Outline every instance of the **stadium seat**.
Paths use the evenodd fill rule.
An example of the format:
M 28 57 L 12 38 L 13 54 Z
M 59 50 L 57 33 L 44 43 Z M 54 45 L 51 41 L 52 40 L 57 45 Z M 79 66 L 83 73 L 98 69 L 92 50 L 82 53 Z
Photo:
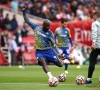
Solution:
M 30 36 L 32 35 L 25 37 L 23 37 L 22 41 L 23 39 L 23 43 L 28 43 L 28 42 L 32 44 L 34 44 L 34 36 Z
M 34 50 L 28 51 L 28 50 L 24 52 L 23 55 L 24 60 L 24 64 L 28 65 L 31 64 L 35 64 L 36 66 L 37 62 L 35 55 L 35 51 Z
M 3 29 L 0 28 L 0 33 L 2 33 Z

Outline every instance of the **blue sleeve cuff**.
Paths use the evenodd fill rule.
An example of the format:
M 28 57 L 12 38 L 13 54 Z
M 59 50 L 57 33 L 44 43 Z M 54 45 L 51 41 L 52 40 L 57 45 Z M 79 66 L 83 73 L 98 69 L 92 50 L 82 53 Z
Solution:
M 69 38 L 69 40 L 72 47 L 73 45 L 72 38 Z

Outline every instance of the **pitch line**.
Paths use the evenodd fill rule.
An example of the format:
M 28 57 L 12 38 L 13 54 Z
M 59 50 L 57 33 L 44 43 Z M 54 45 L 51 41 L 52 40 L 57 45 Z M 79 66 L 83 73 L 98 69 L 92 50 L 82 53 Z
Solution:
M 0 83 L 1 84 L 32 84 L 43 85 L 47 85 L 49 84 L 39 83 Z M 75 84 L 64 84 L 58 83 L 58 85 L 63 85 L 61 86 L 65 85 L 63 86 L 68 85 L 70 85 L 68 86 L 73 85 L 77 85 Z M 63 83 L 63 82 L 62 81 L 62 83 Z

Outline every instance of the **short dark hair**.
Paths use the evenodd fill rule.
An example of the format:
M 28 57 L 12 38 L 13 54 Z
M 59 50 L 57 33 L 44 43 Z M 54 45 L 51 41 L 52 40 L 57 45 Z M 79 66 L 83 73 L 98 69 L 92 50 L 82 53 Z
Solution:
M 43 22 L 43 25 L 51 22 L 47 19 L 46 18 Z
M 100 11 L 95 11 L 93 15 L 97 15 L 95 16 L 100 17 Z
M 62 18 L 61 21 L 61 23 L 67 22 L 69 20 L 65 19 Z

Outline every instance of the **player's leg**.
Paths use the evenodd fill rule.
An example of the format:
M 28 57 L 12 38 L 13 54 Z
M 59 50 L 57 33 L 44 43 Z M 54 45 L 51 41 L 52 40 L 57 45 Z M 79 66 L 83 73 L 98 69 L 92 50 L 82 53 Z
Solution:
M 57 56 L 57 59 L 54 58 L 54 59 L 51 60 L 55 60 L 53 61 L 54 64 L 57 65 L 58 67 L 62 67 L 63 65 L 65 65 L 65 64 L 69 64 L 69 61 L 68 60 L 60 60 Z M 56 61 L 54 62 L 54 61 Z
M 47 64 L 44 58 L 42 56 L 38 61 L 38 63 L 40 63 L 42 67 L 45 72 L 46 74 L 47 72 L 48 77 L 51 78 L 53 77 Z
M 66 57 L 65 54 L 64 53 L 65 47 L 59 47 L 58 51 L 59 51 L 60 54 L 64 56 L 65 58 Z M 67 57 L 68 58 L 66 58 L 63 60 L 63 64 L 70 64 L 69 58 L 69 54 Z
M 69 47 L 63 47 L 63 53 L 66 59 L 69 60 Z M 65 69 L 64 67 L 65 71 L 65 74 L 68 74 L 68 64 L 65 63 Z
M 45 72 L 45 73 L 50 72 L 50 71 L 49 67 L 48 67 L 46 62 L 44 58 L 42 57 L 41 56 L 38 60 L 38 62 L 42 67 Z
M 95 50 L 93 49 L 90 54 L 89 61 L 88 76 L 88 77 L 86 81 L 86 84 L 92 83 L 92 79 L 91 81 L 93 73 L 95 68 L 96 60 L 96 59 L 98 55 L 98 50 L 96 48 Z
M 63 62 L 62 61 L 58 59 L 58 61 L 54 62 L 55 65 L 59 67 L 63 67 Z
M 60 60 L 54 51 L 52 49 L 50 50 L 49 50 L 48 54 L 47 51 L 45 55 L 46 57 L 46 58 L 48 61 L 53 63 L 59 67 L 62 67 L 64 63 L 68 63 L 63 61 L 65 60 Z
M 59 67 L 62 67 L 63 66 L 63 62 L 64 61 L 60 60 L 59 59 L 55 52 L 51 49 L 50 49 L 48 53 L 46 51 L 45 57 L 46 55 L 46 60 L 47 58 L 48 62 L 52 62 L 53 63 Z
M 38 64 L 41 65 L 44 71 L 48 76 L 50 78 L 52 78 L 53 77 L 47 64 L 46 59 L 42 51 L 36 51 L 36 57 L 38 61 Z

